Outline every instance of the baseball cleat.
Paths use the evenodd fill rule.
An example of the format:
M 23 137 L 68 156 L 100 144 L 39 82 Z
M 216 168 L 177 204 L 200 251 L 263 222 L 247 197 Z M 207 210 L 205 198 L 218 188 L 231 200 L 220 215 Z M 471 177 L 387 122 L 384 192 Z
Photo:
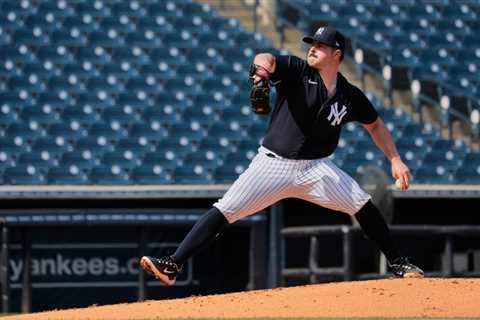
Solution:
M 175 283 L 177 274 L 181 271 L 181 268 L 174 262 L 170 256 L 162 257 L 158 258 L 147 256 L 143 256 L 140 261 L 140 266 L 148 273 L 152 275 L 157 279 L 169 286 L 173 285 Z
M 393 274 L 397 277 L 404 278 L 422 278 L 424 277 L 424 273 L 421 269 L 410 262 L 408 258 L 404 257 L 400 257 L 396 259 L 395 259 L 392 264 L 389 264 Z

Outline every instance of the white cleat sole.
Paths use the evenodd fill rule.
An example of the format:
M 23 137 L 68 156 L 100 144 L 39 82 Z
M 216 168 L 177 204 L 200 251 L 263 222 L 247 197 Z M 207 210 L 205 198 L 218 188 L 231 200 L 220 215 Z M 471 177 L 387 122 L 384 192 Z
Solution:
M 403 278 L 424 278 L 424 275 L 420 273 L 416 272 L 410 272 L 405 274 L 404 274 Z
M 166 275 L 162 273 L 157 270 L 152 262 L 148 257 L 145 256 L 141 258 L 140 262 L 140 266 L 147 272 L 151 274 L 157 279 L 163 283 L 169 286 L 173 285 L 175 283 L 175 279 L 169 279 Z

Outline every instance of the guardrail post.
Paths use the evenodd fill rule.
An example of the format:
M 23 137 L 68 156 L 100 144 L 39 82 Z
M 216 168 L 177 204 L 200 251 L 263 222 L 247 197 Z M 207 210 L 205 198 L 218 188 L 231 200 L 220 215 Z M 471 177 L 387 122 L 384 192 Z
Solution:
M 270 211 L 269 242 L 269 263 L 267 284 L 267 288 L 274 288 L 278 286 L 281 282 L 280 275 L 280 266 L 284 265 L 284 261 L 281 261 L 286 257 L 281 256 L 282 246 L 280 232 L 282 228 L 283 222 L 283 202 L 279 201 L 271 207 Z
M 444 251 L 445 257 L 444 256 L 445 261 L 444 270 L 444 275 L 447 276 L 451 276 L 453 273 L 453 236 L 451 235 L 447 235 L 445 241 L 445 247 Z
M 31 270 L 31 245 L 29 229 L 24 227 L 22 234 L 23 261 L 23 275 L 22 294 L 22 298 L 21 307 L 22 313 L 31 313 L 32 297 L 32 293 Z
M 144 301 L 146 298 L 147 294 L 146 289 L 147 291 L 146 284 L 146 277 L 145 272 L 143 272 L 139 265 L 138 286 L 138 301 Z M 145 227 L 140 227 L 139 230 L 138 255 L 138 257 L 143 257 L 146 253 L 146 244 L 147 232 Z
M 310 241 L 309 262 L 309 268 L 310 276 L 309 274 L 310 282 L 311 283 L 317 283 L 317 280 L 316 271 L 318 268 L 317 257 L 318 259 L 318 237 L 319 236 L 315 235 L 310 237 Z
M 2 224 L 2 234 L 1 257 L 1 277 L 0 282 L 1 280 L 2 300 L 2 313 L 9 313 L 9 306 L 10 302 L 9 299 L 10 295 L 9 280 L 9 268 L 8 245 L 9 238 L 8 233 L 8 227 L 4 221 Z
M 343 249 L 343 253 L 344 275 L 344 280 L 350 280 L 352 279 L 351 250 L 351 239 L 352 235 L 351 232 L 351 228 L 348 226 L 343 226 L 341 230 L 342 230 Z

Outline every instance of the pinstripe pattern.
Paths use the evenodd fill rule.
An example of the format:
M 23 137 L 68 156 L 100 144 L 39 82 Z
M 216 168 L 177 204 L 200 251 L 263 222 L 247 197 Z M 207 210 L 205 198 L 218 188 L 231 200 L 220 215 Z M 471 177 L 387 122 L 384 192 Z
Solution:
M 328 158 L 313 160 L 298 160 L 284 159 L 280 157 L 272 158 L 265 155 L 270 151 L 261 146 L 259 152 L 252 161 L 249 167 L 239 177 L 221 199 L 214 204 L 225 216 L 230 223 L 255 213 L 267 207 L 284 198 L 294 197 L 306 200 L 325 207 L 353 215 L 370 199 L 369 195 L 347 174 L 340 169 Z

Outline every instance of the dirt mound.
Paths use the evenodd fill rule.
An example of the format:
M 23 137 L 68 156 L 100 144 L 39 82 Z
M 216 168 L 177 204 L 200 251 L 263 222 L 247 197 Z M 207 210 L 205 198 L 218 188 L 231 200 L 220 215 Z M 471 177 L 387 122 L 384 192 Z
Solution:
M 393 279 L 347 282 L 323 284 L 255 291 L 167 300 L 93 307 L 55 311 L 4 318 L 5 319 L 27 319 L 31 320 L 50 319 L 143 319 L 186 318 L 190 317 L 203 318 L 262 317 L 480 317 L 480 279 L 428 278 L 424 279 Z

